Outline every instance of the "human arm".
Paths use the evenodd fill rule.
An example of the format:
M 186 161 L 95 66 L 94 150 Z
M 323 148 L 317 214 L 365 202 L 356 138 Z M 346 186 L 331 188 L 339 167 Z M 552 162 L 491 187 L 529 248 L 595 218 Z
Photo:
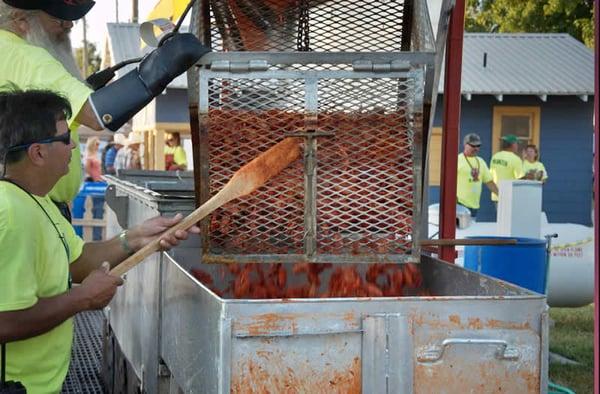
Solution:
M 129 256 L 124 247 L 123 240 L 118 236 L 106 241 L 96 242 L 89 242 L 84 245 L 80 256 L 71 266 L 71 273 L 74 281 L 77 282 L 86 277 L 88 273 L 96 269 L 105 261 L 109 263 L 112 269 Z M 156 237 L 183 219 L 182 214 L 178 214 L 174 217 L 170 218 L 158 216 L 144 222 L 138 226 L 126 231 L 125 236 L 127 244 L 133 251 L 137 251 L 150 242 Z M 180 241 L 187 239 L 189 233 L 199 233 L 199 228 L 194 226 L 187 231 L 179 230 L 174 235 L 162 236 L 160 243 L 162 250 L 167 250 L 179 244 Z
M 492 193 L 499 194 L 499 192 L 497 186 L 493 181 L 490 181 L 486 183 L 485 184 Z
M 90 104 L 87 100 L 75 117 L 75 122 L 86 126 L 94 130 L 98 131 L 103 130 L 103 127 L 99 121 Z
M 2 343 L 29 338 L 45 333 L 81 311 L 99 309 L 107 305 L 115 294 L 117 287 L 123 283 L 121 278 L 109 275 L 107 269 L 94 271 L 78 286 L 64 293 L 50 297 L 40 298 L 31 307 L 19 310 L 0 312 L 0 342 Z

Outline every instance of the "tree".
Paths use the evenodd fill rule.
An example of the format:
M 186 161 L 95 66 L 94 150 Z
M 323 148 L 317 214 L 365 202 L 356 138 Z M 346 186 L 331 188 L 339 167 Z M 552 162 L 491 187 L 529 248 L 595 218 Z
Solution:
M 88 69 L 83 72 L 85 78 L 86 77 L 99 70 L 101 63 L 101 58 L 97 50 L 96 45 L 92 42 L 87 42 L 88 62 Z M 84 50 L 83 46 L 75 49 L 75 55 L 77 64 L 81 71 L 84 67 L 83 65 L 84 61 L 83 56 Z
M 567 33 L 584 43 L 589 47 L 593 47 L 594 36 L 593 21 L 593 0 L 468 0 L 465 18 L 465 30 L 472 32 L 514 32 Z

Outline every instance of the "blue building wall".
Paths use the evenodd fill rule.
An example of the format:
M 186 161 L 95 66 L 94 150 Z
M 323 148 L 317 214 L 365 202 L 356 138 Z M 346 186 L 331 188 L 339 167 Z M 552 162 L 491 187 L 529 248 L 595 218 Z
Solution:
M 460 150 L 462 150 L 462 139 L 466 133 L 475 132 L 481 136 L 482 144 L 480 154 L 488 163 L 492 154 L 491 149 L 493 114 L 493 106 L 539 106 L 541 114 L 540 127 L 540 159 L 548 171 L 549 178 L 543 187 L 543 210 L 547 215 L 549 222 L 567 222 L 591 225 L 592 185 L 593 145 L 593 129 L 592 125 L 593 105 L 593 96 L 586 103 L 574 96 L 548 96 L 547 102 L 543 102 L 536 96 L 505 96 L 501 103 L 492 96 L 472 96 L 472 100 L 468 101 L 463 98 L 461 104 L 461 139 Z M 481 201 L 481 208 L 477 218 L 481 221 L 495 221 L 495 210 L 491 202 L 489 190 L 484 186 Z M 437 101 L 434 127 L 441 127 L 442 119 L 443 98 L 441 95 Z M 439 202 L 439 186 L 432 186 L 429 190 L 429 203 Z
M 158 95 L 156 99 L 156 123 L 184 123 L 189 124 L 188 98 L 186 89 L 174 89 L 169 88 L 165 94 Z

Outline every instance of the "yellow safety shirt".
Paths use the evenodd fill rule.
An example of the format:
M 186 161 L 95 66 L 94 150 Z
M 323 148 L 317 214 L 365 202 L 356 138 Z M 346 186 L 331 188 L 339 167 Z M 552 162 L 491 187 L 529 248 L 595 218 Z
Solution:
M 508 151 L 500 151 L 493 155 L 490 164 L 490 171 L 491 171 L 494 183 L 499 187 L 500 186 L 499 182 L 503 180 L 514 180 L 522 178 L 524 175 L 522 161 L 515 153 Z M 491 197 L 492 201 L 498 201 L 498 196 L 493 192 Z
M 73 121 L 84 105 L 92 91 L 89 87 L 69 73 L 58 60 L 51 56 L 49 52 L 42 48 L 30 44 L 18 36 L 8 31 L 0 29 L 0 81 L 0 86 L 11 83 L 22 89 L 41 89 L 50 90 L 60 94 L 67 98 L 72 108 L 72 116 L 68 121 L 72 139 L 75 145 L 69 167 L 69 172 L 59 180 L 49 194 L 52 200 L 60 202 L 70 202 L 77 196 L 82 180 L 82 168 L 78 134 L 77 129 L 79 125 Z
M 547 180 L 548 176 L 547 172 L 544 165 L 541 162 L 537 161 L 533 162 L 533 163 L 526 160 L 523 160 L 523 168 L 524 174 L 528 174 L 531 170 L 536 172 L 536 174 L 541 171 L 543 175 L 541 180 Z
M 69 272 L 69 264 L 81 256 L 84 241 L 76 235 L 73 228 L 60 213 L 55 204 L 47 197 L 34 197 L 42 206 L 48 215 L 44 213 L 40 207 L 27 193 L 11 183 L 0 181 L 0 272 L 0 312 L 24 310 L 35 305 L 40 298 L 47 298 L 64 293 L 68 290 Z M 6 345 L 6 369 L 7 379 L 21 381 L 25 386 L 29 394 L 59 393 L 67 373 L 70 359 L 73 336 L 73 323 L 71 318 L 45 333 L 28 339 L 11 342 Z M 57 225 L 58 233 L 48 217 Z M 64 245 L 59 236 L 59 231 L 64 240 Z
M 176 146 L 172 147 L 165 145 L 164 150 L 164 154 L 167 155 L 173 155 L 173 160 L 176 165 L 183 166 L 187 166 L 187 160 L 186 153 L 182 146 Z
M 462 152 L 458 157 L 457 180 L 457 202 L 469 208 L 475 209 L 479 209 L 480 205 L 480 198 L 482 190 L 482 184 L 492 181 L 492 176 L 488 167 L 484 160 L 478 156 L 472 157 L 466 157 Z

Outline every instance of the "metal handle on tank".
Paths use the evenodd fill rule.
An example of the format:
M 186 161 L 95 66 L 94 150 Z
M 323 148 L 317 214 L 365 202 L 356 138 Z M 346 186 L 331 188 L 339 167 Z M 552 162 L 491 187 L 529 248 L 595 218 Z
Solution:
M 427 348 L 419 353 L 416 359 L 420 362 L 433 362 L 438 361 L 442 358 L 446 348 L 452 345 L 492 345 L 500 347 L 496 353 L 496 358 L 506 360 L 515 360 L 519 358 L 520 354 L 517 348 L 509 346 L 508 341 L 497 339 L 455 338 L 447 338 L 442 342 L 440 346 L 434 346 Z

